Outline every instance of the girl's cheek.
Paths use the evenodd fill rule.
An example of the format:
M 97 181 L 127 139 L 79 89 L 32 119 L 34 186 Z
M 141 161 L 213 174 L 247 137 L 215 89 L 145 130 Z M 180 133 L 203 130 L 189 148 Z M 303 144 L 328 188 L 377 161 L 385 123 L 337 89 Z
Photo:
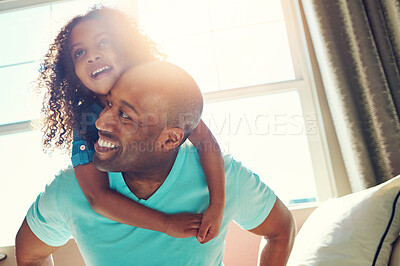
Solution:
M 121 71 L 120 76 L 127 70 L 131 67 L 129 66 L 133 66 L 133 64 L 130 64 L 127 58 L 124 58 L 120 56 L 119 55 L 116 59 L 116 63 Z

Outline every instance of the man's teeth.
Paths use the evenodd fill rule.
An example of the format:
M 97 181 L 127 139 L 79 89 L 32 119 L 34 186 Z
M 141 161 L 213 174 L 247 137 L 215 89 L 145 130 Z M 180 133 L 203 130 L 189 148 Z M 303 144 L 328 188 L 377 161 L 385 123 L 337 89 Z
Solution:
M 117 145 L 111 143 L 105 140 L 101 139 L 99 139 L 98 142 L 98 144 L 100 147 L 113 148 L 117 147 Z
M 111 67 L 107 66 L 103 66 L 105 67 L 102 67 L 96 70 L 91 74 L 94 76 L 95 76 L 99 73 L 103 71 L 107 70 Z

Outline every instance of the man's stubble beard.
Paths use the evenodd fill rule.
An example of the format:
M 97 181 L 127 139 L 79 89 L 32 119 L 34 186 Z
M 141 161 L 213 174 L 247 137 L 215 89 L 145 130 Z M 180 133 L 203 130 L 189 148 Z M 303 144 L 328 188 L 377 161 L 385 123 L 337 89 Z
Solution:
M 147 141 L 143 141 L 141 142 L 136 142 L 128 147 L 122 152 L 117 152 L 109 158 L 105 160 L 100 159 L 95 153 L 93 158 L 93 162 L 96 168 L 101 171 L 108 172 L 126 172 L 133 171 L 136 169 L 149 168 L 144 165 L 148 165 L 150 163 L 151 157 L 154 152 L 156 147 L 156 143 L 150 143 Z
M 125 170 L 123 166 L 124 162 L 118 159 L 123 157 L 122 156 L 118 156 L 119 154 L 120 153 L 116 153 L 111 156 L 111 157 L 104 160 L 100 159 L 96 153 L 93 158 L 93 162 L 96 168 L 101 171 L 108 172 L 121 172 Z

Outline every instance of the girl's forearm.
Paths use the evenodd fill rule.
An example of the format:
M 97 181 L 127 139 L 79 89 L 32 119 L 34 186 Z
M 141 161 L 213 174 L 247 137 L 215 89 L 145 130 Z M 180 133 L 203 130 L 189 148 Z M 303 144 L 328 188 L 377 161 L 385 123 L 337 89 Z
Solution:
M 208 186 L 210 197 L 210 206 L 225 206 L 225 178 L 224 161 L 222 155 L 221 150 L 217 142 L 211 132 L 202 120 L 199 124 L 197 127 L 192 133 L 189 137 L 189 139 L 197 149 L 199 154 L 200 161 L 205 175 Z
M 206 152 L 205 150 L 201 151 L 199 149 L 199 156 L 202 167 L 205 174 L 210 196 L 210 206 L 223 207 L 225 204 L 225 184 L 224 175 L 225 177 L 224 168 L 224 162 L 220 152 L 209 152 L 211 151 Z
M 97 200 L 94 206 L 92 207 L 97 213 L 117 222 L 137 227 L 166 233 L 167 227 L 167 215 L 163 213 L 144 206 L 115 191 L 108 189 L 104 189 L 101 196 Z
M 93 163 L 91 163 L 84 165 L 79 165 L 74 168 L 76 177 L 85 196 L 94 211 L 112 220 L 125 224 L 137 227 L 163 232 L 167 229 L 167 215 L 144 206 L 110 189 L 107 173 L 102 172 L 96 169 Z

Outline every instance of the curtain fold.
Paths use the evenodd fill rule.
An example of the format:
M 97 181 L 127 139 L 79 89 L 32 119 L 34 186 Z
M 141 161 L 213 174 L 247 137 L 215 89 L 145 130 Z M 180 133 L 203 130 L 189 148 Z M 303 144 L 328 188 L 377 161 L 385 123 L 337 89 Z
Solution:
M 400 20 L 400 5 L 398 0 L 300 0 L 303 7 L 320 69 L 323 82 L 349 179 L 353 191 L 358 191 L 381 183 L 400 173 Z

